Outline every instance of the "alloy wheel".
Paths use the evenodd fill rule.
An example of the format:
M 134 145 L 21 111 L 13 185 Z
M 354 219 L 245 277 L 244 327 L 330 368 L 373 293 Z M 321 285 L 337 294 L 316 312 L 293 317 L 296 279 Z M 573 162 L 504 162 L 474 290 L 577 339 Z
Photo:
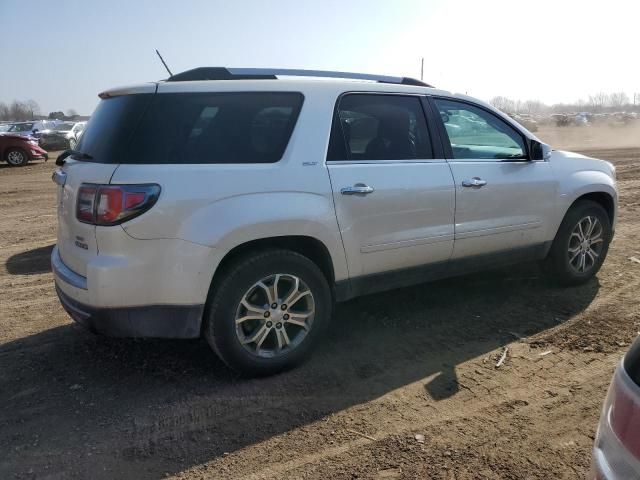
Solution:
M 279 273 L 263 278 L 248 289 L 243 296 L 237 308 L 235 319 L 237 337 L 243 347 L 253 355 L 264 358 L 273 358 L 286 354 L 297 347 L 306 337 L 312 327 L 315 313 L 315 306 L 313 294 L 305 282 L 295 275 Z
M 12 150 L 7 156 L 7 160 L 11 165 L 18 166 L 23 164 L 25 160 L 25 155 L 21 152 L 17 150 Z
M 602 225 L 598 218 L 590 215 L 583 218 L 576 224 L 569 238 L 568 250 L 567 252 L 570 267 L 578 273 L 583 274 L 593 269 L 602 253 L 604 242 L 604 230 Z

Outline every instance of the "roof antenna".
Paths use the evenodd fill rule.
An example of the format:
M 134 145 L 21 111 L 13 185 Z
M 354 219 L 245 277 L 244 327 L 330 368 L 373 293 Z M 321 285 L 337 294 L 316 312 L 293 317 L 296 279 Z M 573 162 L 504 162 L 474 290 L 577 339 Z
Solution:
M 156 48 L 155 50 L 156 54 L 157 54 L 165 68 L 168 71 L 169 75 L 169 76 L 173 76 L 172 72 L 171 71 L 167 65 L 159 51 Z

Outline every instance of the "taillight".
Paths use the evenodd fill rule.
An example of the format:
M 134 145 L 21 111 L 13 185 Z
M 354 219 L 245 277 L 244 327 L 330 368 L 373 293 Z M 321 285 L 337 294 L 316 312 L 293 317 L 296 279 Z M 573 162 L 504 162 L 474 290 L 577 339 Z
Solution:
M 97 186 L 93 185 L 82 185 L 79 189 L 78 194 L 76 214 L 78 220 L 89 223 L 93 223 L 94 219 L 94 211 L 95 195 L 97 191 Z
M 640 389 L 628 376 L 621 366 L 620 369 L 616 374 L 609 394 L 611 398 L 610 418 L 609 419 L 612 429 L 620 441 L 626 448 L 636 459 L 640 460 Z
M 104 185 L 82 184 L 78 191 L 76 216 L 79 221 L 92 224 L 106 226 L 119 224 L 132 219 L 150 209 L 158 199 L 160 192 L 160 186 L 155 184 L 139 185 Z
M 638 435 L 640 428 L 640 388 L 629 377 L 621 365 L 616 371 L 606 399 L 603 408 L 593 452 L 593 465 L 591 478 L 602 479 L 635 479 L 640 478 L 640 439 Z

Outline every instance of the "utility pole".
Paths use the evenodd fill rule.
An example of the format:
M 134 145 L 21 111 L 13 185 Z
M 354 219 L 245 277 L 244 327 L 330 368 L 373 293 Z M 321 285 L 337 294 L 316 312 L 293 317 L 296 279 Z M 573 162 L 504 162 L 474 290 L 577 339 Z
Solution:
M 423 81 L 424 67 L 424 57 L 422 57 L 421 60 L 421 69 L 420 80 Z M 634 99 L 635 101 L 635 96 Z

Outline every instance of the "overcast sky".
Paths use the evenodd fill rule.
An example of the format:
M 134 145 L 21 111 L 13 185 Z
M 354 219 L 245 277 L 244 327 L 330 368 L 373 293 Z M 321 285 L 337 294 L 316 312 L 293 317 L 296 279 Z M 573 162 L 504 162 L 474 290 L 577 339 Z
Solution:
M 167 74 L 153 52 L 158 47 L 174 73 L 199 66 L 280 67 L 352 71 L 420 77 L 420 56 L 425 58 L 425 81 L 442 88 L 488 99 L 498 94 L 522 100 L 538 99 L 548 103 L 571 102 L 600 91 L 640 92 L 640 0 L 575 1 L 427 0 L 291 0 L 175 1 L 93 0 L 0 0 L 0 101 L 35 99 L 44 113 L 73 108 L 88 115 L 98 102 L 97 93 L 107 87 L 163 79 Z

